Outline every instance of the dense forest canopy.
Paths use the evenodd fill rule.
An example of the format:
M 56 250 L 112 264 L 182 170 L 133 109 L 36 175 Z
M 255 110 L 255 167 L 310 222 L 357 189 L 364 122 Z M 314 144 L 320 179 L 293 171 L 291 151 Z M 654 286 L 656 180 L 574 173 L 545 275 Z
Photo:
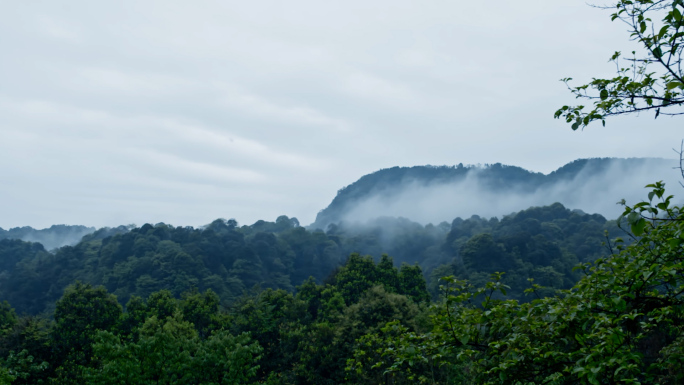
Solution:
M 63 247 L 50 254 L 40 244 L 13 240 L 0 240 L 0 298 L 7 300 L 19 313 L 37 314 L 50 311 L 67 286 L 76 281 L 103 286 L 124 304 L 133 296 L 145 297 L 158 290 L 168 290 L 176 297 L 190 289 L 211 290 L 227 305 L 253 287 L 281 289 L 291 292 L 311 276 L 320 283 L 345 262 L 350 254 L 372 255 L 378 260 L 382 254 L 390 254 L 397 265 L 418 265 L 428 278 L 432 294 L 436 295 L 440 276 L 456 274 L 463 278 L 484 279 L 493 271 L 509 271 L 507 279 L 516 289 L 513 294 L 520 297 L 527 278 L 537 277 L 544 282 L 553 281 L 551 287 L 568 288 L 575 279 L 572 269 L 577 263 L 591 261 L 606 253 L 601 244 L 604 231 L 619 232 L 614 221 L 608 221 L 600 215 L 572 211 L 559 204 L 533 208 L 501 218 L 456 218 L 451 224 L 423 225 L 401 218 L 381 218 L 358 226 L 341 223 L 324 232 L 301 227 L 296 219 L 281 216 L 274 222 L 259 221 L 249 226 L 240 226 L 233 220 L 216 220 L 204 228 L 176 227 L 164 224 L 146 225 L 121 232 L 105 228 L 86 236 L 76 245 Z M 568 277 L 560 280 L 552 279 L 557 275 Z
M 45 383 L 77 383 L 100 384 L 123 383 L 241 384 L 253 381 L 272 383 L 332 384 L 345 382 L 345 361 L 351 357 L 356 339 L 390 321 L 402 320 L 406 326 L 416 330 L 425 330 L 428 295 L 420 267 L 404 265 L 398 270 L 389 257 L 383 256 L 377 264 L 369 257 L 352 254 L 344 265 L 329 276 L 326 285 L 316 284 L 312 277 L 298 287 L 297 294 L 281 289 L 269 289 L 243 293 L 228 306 L 221 306 L 221 299 L 211 289 L 201 292 L 195 288 L 181 293 L 178 299 L 170 290 L 153 291 L 144 297 L 131 296 L 124 307 L 102 286 L 97 287 L 79 282 L 68 286 L 53 307 L 52 317 L 17 316 L 7 301 L 0 303 L 0 383 L 28 384 Z

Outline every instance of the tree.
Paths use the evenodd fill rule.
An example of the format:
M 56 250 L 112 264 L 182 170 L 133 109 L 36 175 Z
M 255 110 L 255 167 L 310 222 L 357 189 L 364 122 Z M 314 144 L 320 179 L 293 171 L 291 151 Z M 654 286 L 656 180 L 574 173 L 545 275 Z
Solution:
M 117 324 L 122 313 L 122 309 L 115 296 L 110 294 L 102 286 L 96 287 L 78 282 L 66 288 L 62 298 L 57 302 L 54 315 L 55 325 L 51 333 L 51 338 L 53 342 L 54 355 L 53 362 L 57 365 L 61 363 L 61 367 L 57 369 L 57 383 L 80 383 L 75 381 L 80 381 L 83 368 L 90 365 L 93 353 L 92 347 L 96 330 L 109 330 Z
M 399 287 L 399 293 L 407 296 L 417 303 L 423 302 L 428 303 L 430 298 L 430 296 L 427 290 L 426 282 L 421 269 L 417 264 L 413 266 L 403 263 L 398 275 Z
M 201 294 L 196 290 L 189 292 L 183 293 L 180 306 L 184 319 L 194 324 L 200 338 L 205 338 L 210 335 L 212 328 L 216 326 L 217 320 L 217 316 L 219 312 L 220 298 L 210 289 Z
M 99 364 L 96 368 L 87 371 L 88 383 L 97 384 L 128 384 L 151 383 L 155 381 L 159 384 L 191 384 L 193 375 L 192 364 L 193 353 L 197 350 L 198 341 L 197 334 L 192 324 L 183 320 L 180 312 L 176 312 L 172 317 L 168 317 L 164 320 L 160 320 L 155 316 L 149 317 L 141 329 L 141 337 L 138 342 L 124 343 L 117 337 L 109 331 L 101 331 L 97 333 L 96 342 L 93 346 L 94 350 L 94 357 Z
M 617 66 L 616 76 L 610 79 L 593 79 L 590 83 L 575 87 L 569 85 L 571 78 L 562 79 L 577 98 L 588 100 L 593 103 L 593 108 L 587 112 L 583 105 L 573 106 L 564 106 L 556 111 L 555 118 L 562 118 L 572 125 L 573 130 L 585 127 L 593 121 L 600 120 L 604 126 L 606 117 L 654 110 L 656 119 L 659 115 L 680 115 L 684 113 L 681 108 L 684 104 L 684 70 L 682 66 L 682 55 L 684 48 L 684 0 L 620 0 L 613 6 L 614 12 L 610 18 L 614 21 L 619 20 L 628 26 L 631 39 L 639 43 L 641 51 L 633 51 L 630 57 L 624 58 L 621 52 L 615 52 L 610 60 Z
M 491 273 L 498 271 L 506 271 L 513 266 L 511 257 L 506 252 L 502 245 L 496 243 L 491 234 L 481 234 L 471 238 L 461 249 L 461 256 L 466 267 L 475 271 L 481 271 Z
M 569 290 L 562 291 L 557 295 L 522 303 L 515 300 L 500 300 L 495 294 L 499 292 L 505 295 L 507 287 L 501 283 L 502 272 L 493 274 L 493 280 L 480 289 L 449 276 L 445 280 L 446 299 L 439 307 L 432 332 L 420 335 L 406 332 L 395 338 L 385 339 L 383 353 L 376 361 L 390 372 L 401 371 L 407 361 L 427 364 L 433 361 L 452 367 L 463 366 L 473 384 L 611 384 L 628 383 L 651 384 L 680 384 L 684 379 L 684 292 L 684 208 L 671 205 L 672 196 L 666 196 L 662 182 L 650 185 L 649 200 L 626 208 L 624 216 L 636 240 L 627 246 L 618 238 L 612 246 L 613 254 L 594 262 L 580 265 L 585 275 Z M 534 284 L 528 293 L 536 293 L 540 287 Z
M 14 385 L 45 383 L 50 373 L 48 362 L 51 358 L 51 350 L 49 335 L 49 331 L 52 325 L 47 319 L 34 316 L 24 316 L 15 320 L 13 327 L 0 336 L 0 362 L 4 361 L 4 365 L 9 369 L 10 373 L 15 379 Z
M 13 309 L 7 301 L 2 301 L 0 304 L 0 337 L 1 337 L 8 333 L 17 322 L 17 318 L 15 310 Z
M 195 360 L 195 372 L 199 383 L 222 385 L 250 383 L 250 379 L 255 376 L 260 366 L 256 364 L 260 358 L 260 354 L 263 350 L 259 344 L 251 339 L 248 333 L 244 333 L 234 336 L 223 330 L 212 335 L 200 345 Z

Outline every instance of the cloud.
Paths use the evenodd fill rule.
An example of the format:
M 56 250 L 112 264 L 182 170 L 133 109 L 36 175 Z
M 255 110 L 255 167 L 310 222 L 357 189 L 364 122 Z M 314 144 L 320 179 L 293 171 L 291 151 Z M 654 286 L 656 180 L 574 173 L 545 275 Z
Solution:
M 246 113 L 268 119 L 276 126 L 284 123 L 308 126 L 325 129 L 330 129 L 340 131 L 348 131 L 351 129 L 349 124 L 339 119 L 332 118 L 319 111 L 306 106 L 283 106 L 255 95 L 235 92 L 224 97 L 223 101 L 225 105 L 232 108 L 239 109 L 242 113 Z
M 345 91 L 356 97 L 368 100 L 375 103 L 386 103 L 399 108 L 407 108 L 416 103 L 417 99 L 415 93 L 406 85 L 384 79 L 375 75 L 366 73 L 355 73 L 349 75 L 345 80 L 343 87 Z
M 66 222 L 89 225 L 117 225 L 130 222 L 161 221 L 199 225 L 218 217 L 234 217 L 244 223 L 285 214 L 308 224 L 333 197 L 337 189 L 376 169 L 419 164 L 506 163 L 546 172 L 579 157 L 665 156 L 682 137 L 678 119 L 648 120 L 648 136 L 642 119 L 615 119 L 605 128 L 591 128 L 577 134 L 551 117 L 556 107 L 575 101 L 558 80 L 569 75 L 582 81 L 614 71 L 604 61 L 616 50 L 631 50 L 629 37 L 603 13 L 579 1 L 558 3 L 534 0 L 507 3 L 399 0 L 322 2 L 312 0 L 231 2 L 207 0 L 192 3 L 179 1 L 58 2 L 40 0 L 2 3 L 0 11 L 0 52 L 0 176 L 4 189 L 0 193 L 0 226 L 43 225 Z
M 194 82 L 180 78 L 153 73 L 129 73 L 115 69 L 87 67 L 79 70 L 79 75 L 83 86 L 108 92 L 120 92 L 128 94 L 143 94 L 149 96 L 160 96 L 164 93 L 175 92 L 180 92 L 185 89 L 197 86 Z
M 36 22 L 33 26 L 44 33 L 50 38 L 64 41 L 72 43 L 82 41 L 82 31 L 68 20 L 49 16 L 44 14 L 36 17 Z

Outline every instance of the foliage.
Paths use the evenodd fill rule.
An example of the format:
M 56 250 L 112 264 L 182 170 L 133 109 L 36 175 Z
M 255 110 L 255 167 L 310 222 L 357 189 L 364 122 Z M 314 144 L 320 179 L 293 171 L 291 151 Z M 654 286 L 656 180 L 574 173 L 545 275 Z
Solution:
M 480 384 L 554 384 L 681 383 L 683 358 L 682 341 L 684 318 L 684 255 L 682 251 L 684 223 L 681 208 L 670 204 L 671 196 L 665 196 L 663 184 L 650 185 L 649 201 L 626 208 L 625 212 L 632 229 L 641 236 L 634 243 L 627 245 L 617 238 L 613 255 L 580 265 L 585 275 L 570 289 L 553 296 L 522 303 L 508 299 L 497 299 L 495 293 L 506 294 L 507 287 L 501 281 L 502 273 L 493 274 L 494 279 L 481 288 L 452 277 L 446 278 L 444 302 L 438 306 L 432 332 L 423 334 L 402 333 L 392 341 L 385 341 L 386 346 L 408 346 L 401 349 L 387 349 L 377 362 L 391 372 L 400 370 L 406 361 L 423 362 L 438 360 L 441 365 L 456 367 L 460 365 L 469 373 L 469 381 Z M 534 284 L 528 293 L 534 294 L 540 287 Z
M 258 367 L 255 363 L 261 350 L 258 344 L 251 341 L 247 334 L 234 337 L 222 330 L 201 341 L 191 322 L 184 321 L 180 312 L 176 313 L 162 322 L 155 316 L 148 318 L 141 330 L 141 336 L 138 342 L 124 342 L 113 333 L 106 331 L 99 332 L 93 347 L 96 361 L 101 364 L 89 370 L 86 376 L 91 384 L 141 384 L 148 383 L 171 384 L 236 384 L 247 383 L 255 374 Z
M 52 332 L 56 354 L 62 357 L 72 356 L 81 364 L 88 363 L 92 354 L 90 348 L 94 332 L 98 330 L 106 330 L 115 326 L 121 316 L 122 310 L 115 297 L 107 292 L 103 287 L 95 287 L 78 282 L 66 289 L 62 298 L 57 302 L 54 316 L 55 322 Z
M 351 253 L 374 256 L 374 262 L 378 262 L 384 252 L 391 255 L 396 266 L 418 264 L 425 275 L 432 295 L 436 295 L 439 275 L 452 275 L 482 283 L 493 269 L 488 258 L 479 260 L 480 266 L 466 266 L 461 248 L 471 237 L 490 233 L 493 242 L 505 250 L 500 261 L 507 270 L 506 283 L 512 287 L 512 295 L 520 300 L 528 278 L 533 277 L 540 283 L 566 289 L 578 278 L 570 270 L 577 262 L 595 259 L 601 254 L 602 230 L 613 230 L 614 224 L 598 216 L 590 216 L 553 206 L 493 219 L 473 218 L 455 220 L 451 223 L 421 225 L 404 218 L 379 218 L 364 225 L 339 222 L 324 232 L 300 227 L 296 219 L 281 216 L 274 222 L 260 221 L 248 226 L 240 226 L 233 220 L 217 220 L 202 228 L 176 227 L 161 223 L 128 228 L 102 229 L 84 237 L 80 243 L 48 253 L 38 245 L 20 241 L 0 240 L 0 299 L 5 299 L 21 314 L 50 314 L 65 288 L 76 281 L 103 286 L 124 305 L 133 297 L 146 298 L 153 292 L 168 290 L 174 298 L 193 289 L 203 292 L 210 288 L 218 296 L 221 305 L 227 306 L 256 286 L 291 291 L 312 276 L 320 283 L 344 262 Z M 500 164 L 487 166 L 482 176 L 490 188 L 504 188 L 512 184 L 531 191 L 546 185 L 574 179 L 579 173 L 604 173 L 617 159 L 590 159 L 573 162 L 547 176 Z M 389 191 L 406 177 L 429 183 L 444 183 L 465 175 L 470 167 L 458 166 L 453 168 L 429 167 L 387 169 L 360 180 L 344 194 L 367 194 L 382 186 Z M 633 166 L 644 160 L 619 160 L 621 165 Z M 468 249 L 476 255 L 478 245 L 473 239 Z
M 16 324 L 17 320 L 16 312 L 7 301 L 2 301 L 0 304 L 0 337 L 1 337 L 8 333 L 15 324 Z
M 385 254 L 376 266 L 371 256 L 362 256 L 357 253 L 352 253 L 344 266 L 329 278 L 329 282 L 333 282 L 336 288 L 347 305 L 358 302 L 362 295 L 372 287 L 380 284 L 388 291 L 406 295 L 418 302 L 429 301 L 429 296 L 426 290 L 426 284 L 420 267 L 403 264 L 399 271 L 394 265 L 391 258 Z
M 444 364 L 448 351 L 427 356 L 428 360 L 407 359 L 395 370 L 385 371 L 395 357 L 378 350 L 389 343 L 390 351 L 410 351 L 412 344 L 440 330 L 429 318 L 438 314 L 427 307 L 430 297 L 420 264 L 396 266 L 393 259 L 384 254 L 378 259 L 352 252 L 342 266 L 336 261 L 342 253 L 357 247 L 380 251 L 384 241 L 369 234 L 351 233 L 342 225 L 332 232 L 308 231 L 283 218 L 275 223 L 263 222 L 238 228 L 234 221 L 217 220 L 204 229 L 176 228 L 162 224 L 145 226 L 113 235 L 88 237 L 78 245 L 61 248 L 53 256 L 38 249 L 34 255 L 24 253 L 4 290 L 22 294 L 22 309 L 44 309 L 47 317 L 54 308 L 54 324 L 40 317 L 17 317 L 9 306 L 2 307 L 8 321 L 0 350 L 5 367 L 26 373 L 14 383 L 102 383 L 117 377 L 121 383 L 141 381 L 152 372 L 162 381 L 195 381 L 193 370 L 203 346 L 215 346 L 206 342 L 247 336 L 263 350 L 251 352 L 250 378 L 268 384 L 404 383 L 456 381 L 464 376 L 465 363 Z M 502 284 L 512 286 L 511 294 L 520 300 L 528 277 L 553 287 L 536 291 L 540 296 L 553 295 L 555 288 L 570 287 L 577 276 L 570 268 L 579 261 L 590 262 L 602 254 L 602 232 L 617 225 L 600 216 L 574 212 L 557 203 L 549 207 L 533 208 L 499 219 L 455 219 L 452 225 L 422 226 L 403 220 L 382 223 L 402 223 L 400 247 L 418 255 L 418 261 L 435 269 L 430 275 L 443 274 L 484 283 L 488 274 L 497 269 L 510 269 Z M 77 283 L 67 288 L 54 304 L 49 304 L 60 286 L 80 277 L 87 278 L 89 283 Z M 166 359 L 159 363 L 162 345 L 183 360 Z M 265 290 L 256 285 L 247 290 L 247 283 L 264 284 Z M 16 250 L 33 250 L 18 242 Z M 295 279 L 303 283 L 292 294 Z M 436 279 L 430 279 L 430 286 L 437 292 Z M 378 367 L 373 360 L 381 358 L 384 364 Z M 116 301 L 126 301 L 125 312 Z M 308 271 L 319 277 L 302 277 Z M 332 271 L 324 281 L 322 274 Z
M 600 215 L 591 215 L 569 210 L 558 203 L 545 207 L 533 207 L 505 217 L 500 220 L 493 218 L 488 220 L 475 216 L 465 220 L 455 219 L 442 247 L 443 252 L 454 256 L 451 262 L 435 269 L 427 282 L 434 299 L 439 295 L 439 281 L 441 277 L 453 275 L 459 279 L 466 279 L 477 285 L 482 285 L 488 280 L 491 273 L 505 270 L 504 283 L 510 287 L 509 296 L 522 301 L 527 300 L 523 292 L 528 286 L 528 279 L 532 278 L 547 288 L 541 290 L 541 295 L 552 295 L 556 289 L 569 289 L 580 277 L 573 269 L 578 263 L 592 261 L 604 255 L 609 251 L 605 246 L 605 233 L 622 234 L 615 221 L 607 221 Z
M 15 385 L 22 384 L 29 384 L 42 383 L 41 374 L 48 369 L 49 366 L 47 362 L 35 358 L 29 354 L 28 350 L 24 349 L 17 353 L 10 351 L 9 355 L 4 359 L 4 363 L 9 369 L 9 373 L 13 378 L 13 382 Z
M 49 331 L 52 326 L 51 322 L 43 318 L 32 316 L 24 316 L 16 319 L 11 328 L 7 330 L 5 334 L 0 337 L 0 362 L 4 360 L 4 364 L 16 378 L 14 384 L 34 384 L 45 383 L 49 373 L 49 362 L 52 358 L 52 353 L 50 345 Z
M 11 374 L 10 373 L 9 369 L 5 368 L 7 367 L 0 366 L 0 385 L 8 385 L 12 383 L 16 378 L 16 377 Z
M 614 4 L 611 19 L 621 21 L 628 26 L 631 39 L 639 44 L 641 51 L 633 51 L 630 56 L 624 59 L 621 52 L 615 52 L 610 59 L 617 67 L 616 76 L 609 79 L 593 79 L 590 83 L 575 87 L 567 86 L 577 98 L 590 100 L 593 104 L 591 111 L 586 111 L 583 106 L 564 106 L 554 113 L 556 118 L 562 118 L 572 125 L 573 130 L 586 126 L 593 121 L 600 120 L 605 125 L 605 117 L 654 110 L 656 119 L 659 115 L 679 115 L 683 113 L 680 108 L 684 102 L 684 74 L 682 70 L 682 53 L 684 49 L 684 2 L 680 0 L 619 0 Z M 567 84 L 573 79 L 562 79 Z M 628 65 L 621 63 L 622 58 Z

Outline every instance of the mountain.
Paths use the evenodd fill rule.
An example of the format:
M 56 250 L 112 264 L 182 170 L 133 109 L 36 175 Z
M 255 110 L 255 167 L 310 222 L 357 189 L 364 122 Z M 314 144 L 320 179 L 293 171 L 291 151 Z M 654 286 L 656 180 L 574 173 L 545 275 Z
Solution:
M 49 228 L 39 230 L 28 226 L 22 227 L 17 227 L 6 230 L 0 228 L 0 239 L 13 239 L 22 240 L 28 242 L 34 242 L 42 244 L 48 251 L 62 246 L 75 244 L 79 242 L 83 236 L 93 233 L 96 229 L 93 227 L 89 227 L 78 225 L 73 226 L 69 225 L 54 225 Z
M 673 169 L 678 163 L 674 160 L 654 158 L 594 158 L 573 161 L 548 174 L 529 171 L 519 167 L 501 164 L 479 165 L 393 167 L 366 175 L 350 185 L 339 190 L 329 206 L 319 212 L 311 228 L 326 230 L 329 225 L 344 222 L 363 222 L 384 216 L 403 217 L 425 224 L 451 220 L 455 217 L 469 217 L 474 214 L 487 217 L 506 215 L 533 206 L 548 205 L 558 201 L 570 208 L 601 214 L 609 218 L 616 218 L 622 210 L 616 203 L 622 199 L 632 202 L 640 200 L 643 195 L 645 185 L 662 179 L 670 185 L 682 178 L 679 172 Z

